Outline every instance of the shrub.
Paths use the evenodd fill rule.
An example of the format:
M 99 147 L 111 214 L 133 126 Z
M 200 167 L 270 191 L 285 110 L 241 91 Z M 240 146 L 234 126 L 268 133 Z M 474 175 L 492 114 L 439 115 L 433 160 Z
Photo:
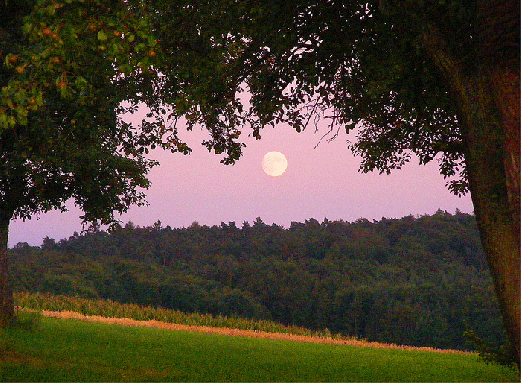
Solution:
M 468 340 L 477 350 L 481 359 L 486 363 L 497 364 L 506 366 L 510 368 L 519 370 L 520 366 L 520 362 L 517 358 L 514 346 L 508 343 L 497 348 L 491 346 L 477 335 L 474 331 L 469 329 L 464 334 Z

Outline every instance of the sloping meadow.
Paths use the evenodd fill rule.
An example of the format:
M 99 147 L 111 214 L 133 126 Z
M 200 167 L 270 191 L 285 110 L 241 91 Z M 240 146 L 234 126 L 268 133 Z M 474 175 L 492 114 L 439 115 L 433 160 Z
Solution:
M 518 376 L 514 372 L 503 367 L 488 365 L 479 361 L 476 354 L 457 352 L 436 352 L 395 347 L 359 347 L 334 342 L 327 344 L 296 340 L 304 336 L 278 333 L 282 338 L 266 339 L 261 331 L 241 330 L 236 333 L 226 333 L 226 327 L 212 333 L 206 329 L 195 331 L 195 326 L 186 326 L 181 330 L 163 322 L 100 317 L 87 317 L 79 313 L 65 312 L 43 312 L 47 315 L 64 316 L 70 319 L 33 317 L 33 326 L 4 329 L 1 333 L 3 348 L 0 354 L 0 381 L 7 381 L 383 381 L 469 381 L 517 381 Z

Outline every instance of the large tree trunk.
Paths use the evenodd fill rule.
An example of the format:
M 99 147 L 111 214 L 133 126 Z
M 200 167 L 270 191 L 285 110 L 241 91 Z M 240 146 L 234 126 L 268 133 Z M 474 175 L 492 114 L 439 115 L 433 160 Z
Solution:
M 520 334 L 521 330 L 520 311 L 520 220 L 519 165 L 520 161 L 519 140 L 520 119 L 519 114 L 520 103 L 519 92 L 519 0 L 478 0 L 475 38 L 476 54 L 474 63 L 464 63 L 454 57 L 435 26 L 427 26 L 423 39 L 425 49 L 448 81 L 457 102 L 464 141 L 466 169 L 472 198 L 479 229 L 507 334 L 520 360 Z
M 14 317 L 14 307 L 12 290 L 10 286 L 9 269 L 9 259 L 7 250 L 8 244 L 8 233 L 10 220 L 0 215 L 0 326 L 4 326 L 10 323 Z
M 462 105 L 465 116 L 466 163 L 469 179 L 469 183 L 482 242 L 493 279 L 507 335 L 516 349 L 518 364 L 520 360 L 521 311 L 520 282 L 520 185 L 519 181 L 520 145 L 519 140 L 520 118 L 520 61 L 519 57 L 520 9 L 519 0 L 478 0 L 475 36 L 477 47 L 476 51 L 477 57 L 476 75 L 467 82 L 467 98 L 462 100 Z
M 469 85 L 469 101 L 465 123 L 466 127 L 465 142 L 467 150 L 466 161 L 470 189 L 481 238 L 494 282 L 496 294 L 500 307 L 508 337 L 516 349 L 518 360 L 520 355 L 520 298 L 520 278 L 519 217 L 519 211 L 514 211 L 519 205 L 519 193 L 512 192 L 508 164 L 519 162 L 519 152 L 511 152 L 510 128 L 501 123 L 494 122 L 495 107 L 492 77 L 479 79 L 473 86 Z

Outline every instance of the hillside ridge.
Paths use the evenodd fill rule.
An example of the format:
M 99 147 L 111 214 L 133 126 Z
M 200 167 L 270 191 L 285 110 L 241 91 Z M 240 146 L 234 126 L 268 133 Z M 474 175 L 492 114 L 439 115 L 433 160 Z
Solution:
M 180 229 L 165 227 L 159 222 L 150 227 L 137 227 L 131 223 L 107 232 L 96 229 L 57 242 L 47 237 L 40 248 L 21 243 L 10 250 L 13 291 L 18 292 L 45 293 L 111 301 L 210 315 L 264 320 L 319 331 L 327 328 L 330 332 L 376 342 L 464 350 L 470 347 L 463 333 L 470 329 L 496 348 L 505 342 L 500 313 L 474 217 L 460 212 L 453 215 L 439 210 L 435 215 L 373 221 L 361 219 L 354 222 L 307 220 L 303 223 L 293 222 L 289 228 L 264 224 L 260 218 L 251 225 L 245 223 L 240 227 L 232 223 L 209 227 L 196 224 Z

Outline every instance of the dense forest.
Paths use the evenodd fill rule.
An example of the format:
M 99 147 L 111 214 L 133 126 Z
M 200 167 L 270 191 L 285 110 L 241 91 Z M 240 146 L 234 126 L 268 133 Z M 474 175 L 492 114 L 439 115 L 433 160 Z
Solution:
M 481 246 L 474 216 L 457 211 L 454 215 L 440 210 L 432 215 L 373 221 L 362 219 L 351 222 L 308 219 L 303 223 L 293 222 L 289 228 L 265 224 L 259 217 L 251 224 L 244 222 L 240 228 L 233 222 L 210 227 L 194 223 L 187 228 L 163 227 L 160 221 L 149 227 L 138 227 L 130 222 L 106 232 L 95 227 L 57 242 L 46 237 L 39 248 L 20 242 L 11 250 L 13 286 L 16 291 L 44 292 L 94 298 L 106 298 L 125 303 L 133 303 L 198 312 L 267 319 L 314 329 L 324 329 L 373 341 L 443 348 L 470 349 L 463 334 L 468 327 L 495 346 L 504 343 L 505 339 L 492 283 Z

